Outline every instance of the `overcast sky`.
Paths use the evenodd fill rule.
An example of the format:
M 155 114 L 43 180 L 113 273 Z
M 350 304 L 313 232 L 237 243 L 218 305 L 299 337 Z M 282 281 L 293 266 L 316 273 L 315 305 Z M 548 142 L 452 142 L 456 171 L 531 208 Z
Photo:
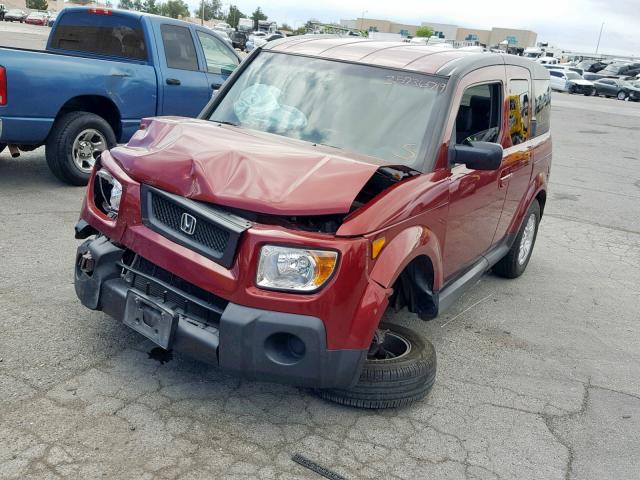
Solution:
M 361 17 L 364 10 L 367 18 L 387 19 L 403 23 L 419 24 L 423 21 L 453 24 L 466 27 L 486 29 L 493 27 L 507 27 L 534 30 L 538 35 L 538 41 L 547 41 L 560 48 L 591 52 L 595 50 L 601 23 L 605 23 L 600 46 L 600 53 L 640 56 L 640 0 L 522 0 L 515 2 L 500 0 L 464 0 L 442 1 L 408 0 L 383 1 L 375 0 L 322 0 L 315 2 L 300 0 L 239 0 L 235 1 L 223 0 L 224 9 L 228 9 L 229 3 L 235 4 L 244 14 L 250 14 L 258 5 L 272 19 L 280 23 L 285 22 L 295 27 L 302 25 L 310 18 L 316 18 L 324 22 L 338 21 L 342 18 L 350 19 Z M 198 5 L 199 0 L 188 0 L 192 6 Z

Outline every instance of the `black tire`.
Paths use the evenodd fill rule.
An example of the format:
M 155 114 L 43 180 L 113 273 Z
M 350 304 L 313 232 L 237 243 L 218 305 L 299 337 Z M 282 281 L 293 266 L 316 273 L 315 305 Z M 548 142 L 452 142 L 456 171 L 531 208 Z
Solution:
M 0 153 L 2 153 L 2 151 L 6 148 L 6 144 L 2 143 L 0 143 Z
M 585 97 L 586 96 L 592 96 L 593 94 L 593 90 L 591 89 L 585 89 L 583 93 Z
M 534 200 L 523 219 L 522 224 L 513 244 L 508 252 L 493 268 L 493 272 L 497 275 L 506 278 L 514 279 L 522 275 L 526 269 L 535 245 L 540 219 L 540 207 L 538 201 Z M 519 259 L 520 248 L 529 219 L 533 216 L 535 220 L 532 242 L 524 259 Z
M 576 87 L 572 85 L 568 89 L 568 93 L 571 94 L 575 94 L 576 92 Z
M 340 404 L 359 408 L 378 409 L 403 407 L 423 398 L 431 389 L 435 380 L 437 363 L 435 350 L 432 344 L 427 340 L 422 338 L 411 330 L 394 324 L 381 324 L 379 328 L 383 330 L 389 330 L 391 334 L 404 339 L 410 346 L 409 352 L 397 358 L 379 360 L 367 359 L 362 369 L 358 383 L 354 386 L 347 389 L 324 389 L 318 390 L 319 395 L 324 399 Z
M 616 96 L 617 99 L 622 101 L 626 100 L 627 96 L 627 94 L 622 90 L 618 92 Z
M 105 140 L 107 150 L 116 145 L 116 139 L 112 128 L 103 118 L 92 113 L 79 111 L 65 114 L 55 122 L 46 142 L 46 160 L 51 171 L 60 180 L 71 185 L 81 186 L 87 184 L 91 171 L 88 167 L 83 169 L 75 163 L 73 156 L 73 145 L 78 136 L 84 131 L 90 129 L 99 132 Z

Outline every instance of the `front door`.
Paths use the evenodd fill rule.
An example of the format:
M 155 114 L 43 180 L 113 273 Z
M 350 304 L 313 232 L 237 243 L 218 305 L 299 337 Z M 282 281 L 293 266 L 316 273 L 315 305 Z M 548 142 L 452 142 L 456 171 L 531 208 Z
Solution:
M 490 249 L 502 211 L 506 190 L 499 187 L 500 170 L 487 171 L 470 169 L 463 165 L 451 165 L 450 188 L 450 201 L 444 255 L 444 273 L 445 281 L 450 280 L 470 266 L 484 253 Z M 452 143 L 463 144 L 473 141 L 482 141 L 501 143 L 504 133 L 504 67 L 491 67 L 475 72 L 468 81 L 480 77 L 485 82 L 460 87 L 461 92 L 456 95 L 458 107 L 451 139 Z M 495 80 L 487 82 L 487 77 Z
M 200 42 L 206 65 L 206 75 L 212 92 L 220 88 L 224 82 L 240 63 L 238 58 L 231 46 L 225 45 L 224 41 L 214 35 L 198 29 L 197 34 L 198 41 Z
M 210 98 L 211 91 L 205 72 L 200 70 L 195 46 L 191 31 L 188 27 L 168 23 L 159 25 L 162 40 L 161 63 L 164 63 L 159 86 L 163 93 L 161 115 L 171 115 L 195 117 L 199 114 Z

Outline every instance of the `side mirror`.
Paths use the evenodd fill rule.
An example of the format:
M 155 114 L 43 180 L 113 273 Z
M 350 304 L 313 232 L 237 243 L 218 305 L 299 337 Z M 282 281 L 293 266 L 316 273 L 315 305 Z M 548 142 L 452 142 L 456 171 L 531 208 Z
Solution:
M 453 145 L 453 162 L 466 165 L 468 169 L 481 170 L 495 170 L 499 168 L 502 162 L 503 156 L 503 147 L 497 144 L 488 142 L 469 142 L 471 145 Z

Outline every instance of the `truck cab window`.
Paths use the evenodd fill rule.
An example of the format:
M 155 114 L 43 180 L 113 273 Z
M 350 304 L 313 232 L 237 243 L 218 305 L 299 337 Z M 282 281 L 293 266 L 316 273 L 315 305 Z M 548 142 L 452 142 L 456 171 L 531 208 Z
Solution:
M 235 69 L 239 62 L 235 56 L 223 45 L 221 40 L 211 35 L 204 32 L 198 31 L 197 34 L 204 53 L 207 65 L 207 69 L 209 73 L 218 74 L 229 74 Z
M 161 26 L 161 34 L 164 48 L 167 67 L 183 70 L 198 71 L 198 65 L 195 46 L 190 32 L 188 28 L 175 25 L 165 24 Z
M 81 12 L 74 12 L 63 15 L 59 21 L 51 41 L 51 48 L 70 51 L 91 53 L 100 55 L 122 57 L 137 60 L 147 60 L 147 53 L 142 26 L 138 20 L 122 16 L 110 15 L 97 15 Z
M 458 111 L 456 119 L 456 143 L 460 144 L 472 141 L 498 142 L 500 127 L 500 93 L 501 87 L 500 82 L 471 86 L 465 90 Z

